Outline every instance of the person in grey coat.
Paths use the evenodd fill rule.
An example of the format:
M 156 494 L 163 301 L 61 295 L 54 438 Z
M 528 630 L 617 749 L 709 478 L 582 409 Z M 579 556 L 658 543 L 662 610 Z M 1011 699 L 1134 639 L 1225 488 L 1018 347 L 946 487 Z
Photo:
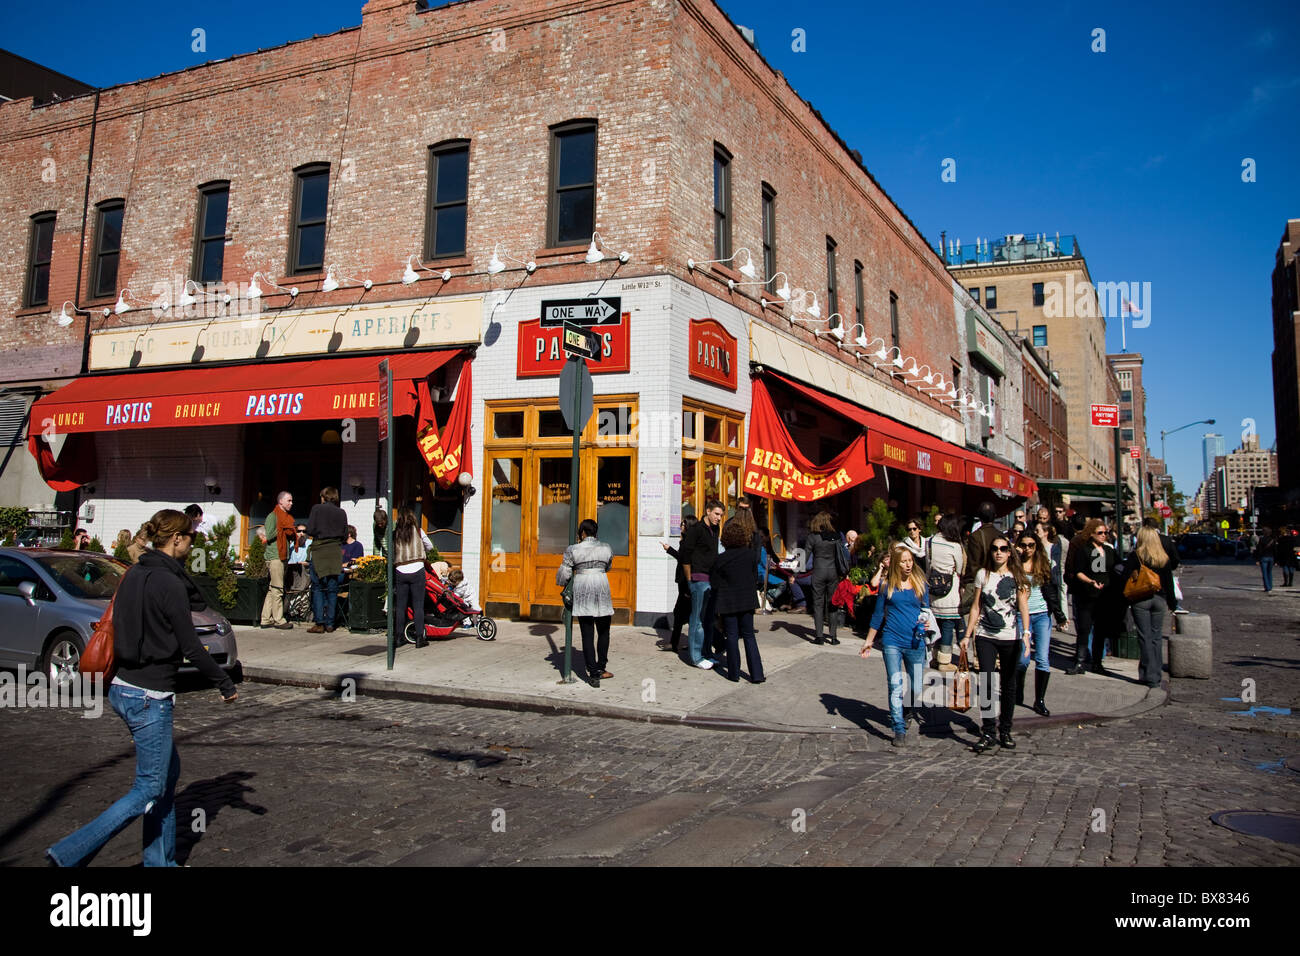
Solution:
M 609 679 L 615 675 L 606 671 L 613 606 L 607 573 L 612 563 L 612 549 L 599 540 L 597 521 L 585 518 L 578 526 L 578 542 L 567 547 L 557 574 L 557 584 L 563 586 L 573 579 L 572 617 L 579 622 L 584 659 L 589 682 L 594 687 L 599 687 L 601 678 Z
M 812 604 L 814 623 L 814 644 L 839 644 L 836 634 L 837 622 L 835 611 L 831 606 L 831 599 L 841 577 L 836 561 L 836 551 L 844 548 L 843 540 L 835 530 L 829 512 L 821 512 L 812 519 L 809 526 L 810 533 L 805 542 L 805 550 L 812 558 Z M 829 641 L 823 641 L 823 620 L 827 623 L 829 631 Z

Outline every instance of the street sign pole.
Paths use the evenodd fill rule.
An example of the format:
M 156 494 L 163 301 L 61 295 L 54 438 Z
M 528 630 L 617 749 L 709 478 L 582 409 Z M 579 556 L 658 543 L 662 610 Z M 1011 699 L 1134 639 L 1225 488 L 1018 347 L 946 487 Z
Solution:
M 387 670 L 393 670 L 395 661 L 395 630 L 393 538 L 396 510 L 393 500 L 395 457 L 393 437 L 393 421 L 391 399 L 393 384 L 392 370 L 388 361 L 384 360 L 380 365 L 382 400 L 381 419 L 382 437 L 386 450 L 388 519 L 386 523 L 385 538 L 387 596 Z
M 582 397 L 583 393 L 580 376 L 576 376 L 579 381 L 578 387 L 573 388 L 572 425 L 573 437 L 570 482 L 569 533 L 568 539 L 570 543 L 575 543 L 577 535 L 580 453 L 580 435 L 586 423 L 582 415 Z M 576 682 L 571 673 L 573 616 L 571 607 L 565 607 L 563 612 L 564 618 L 565 645 L 563 675 L 561 683 L 568 684 Z M 583 359 L 571 356 L 569 361 L 583 363 Z
M 1117 556 L 1121 561 L 1124 557 L 1124 536 L 1122 484 L 1120 430 L 1117 423 L 1113 428 L 1114 438 L 1115 472 L 1115 502 L 1116 524 L 1116 548 Z
M 1145 521 L 1145 480 L 1144 459 L 1138 458 L 1136 460 L 1138 464 L 1139 494 L 1139 508 L 1138 513 L 1141 521 Z

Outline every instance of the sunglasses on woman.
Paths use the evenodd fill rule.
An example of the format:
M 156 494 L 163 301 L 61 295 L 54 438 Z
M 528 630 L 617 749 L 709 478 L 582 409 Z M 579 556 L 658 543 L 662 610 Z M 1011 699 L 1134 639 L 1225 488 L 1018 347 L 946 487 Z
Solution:
M 1020 550 L 1036 550 L 1036 544 L 1028 542 L 1017 543 L 1016 548 Z
M 1004 552 L 1009 553 L 1011 550 L 1010 546 L 994 546 L 991 550 L 995 553 L 1000 553 Z

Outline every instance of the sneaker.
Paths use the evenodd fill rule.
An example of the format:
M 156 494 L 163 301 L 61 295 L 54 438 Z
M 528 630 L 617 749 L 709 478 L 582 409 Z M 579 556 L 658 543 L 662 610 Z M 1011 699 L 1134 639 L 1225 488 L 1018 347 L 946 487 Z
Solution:
M 905 732 L 896 734 L 891 741 L 891 745 L 896 748 L 905 748 L 907 745 L 907 737 Z
M 701 669 L 710 669 L 714 666 L 714 662 L 711 659 L 703 658 L 696 664 L 694 666 Z

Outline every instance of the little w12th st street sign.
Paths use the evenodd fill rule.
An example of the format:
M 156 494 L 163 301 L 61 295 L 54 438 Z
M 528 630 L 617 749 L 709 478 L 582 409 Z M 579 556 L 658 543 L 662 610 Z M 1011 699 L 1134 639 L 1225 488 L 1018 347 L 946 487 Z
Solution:
M 621 297 L 602 297 L 593 299 L 542 300 L 540 324 L 543 328 L 561 326 L 568 323 L 586 327 L 615 324 L 619 323 L 622 312 L 621 307 Z

